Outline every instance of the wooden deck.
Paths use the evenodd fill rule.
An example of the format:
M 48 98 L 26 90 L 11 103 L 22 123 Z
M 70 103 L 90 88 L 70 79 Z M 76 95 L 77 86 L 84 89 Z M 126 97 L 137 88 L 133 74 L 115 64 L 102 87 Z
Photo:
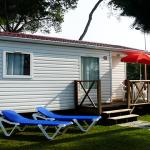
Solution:
M 127 96 L 128 108 L 132 108 L 132 112 L 135 108 L 136 107 L 137 107 L 145 105 L 149 105 L 150 103 L 150 80 L 127 80 L 126 83 L 127 83 L 126 88 L 127 86 Z
M 145 105 L 149 105 L 150 103 L 150 80 L 126 80 L 126 90 L 127 94 L 125 99 L 127 100 L 125 101 L 115 101 L 108 103 L 102 103 L 101 100 L 101 81 L 99 80 L 94 80 L 90 81 L 75 81 L 75 100 L 76 108 L 80 110 L 84 110 L 86 109 L 89 111 L 93 110 L 92 109 L 99 114 L 102 114 L 103 111 L 110 110 L 126 108 L 131 109 L 132 109 L 131 113 L 135 108 L 136 107 Z M 90 93 L 91 91 L 93 92 L 94 90 L 95 94 L 94 100 L 92 97 Z M 80 93 L 81 91 L 84 96 L 79 100 Z M 88 89 L 83 86 L 85 85 L 83 84 L 88 83 Z

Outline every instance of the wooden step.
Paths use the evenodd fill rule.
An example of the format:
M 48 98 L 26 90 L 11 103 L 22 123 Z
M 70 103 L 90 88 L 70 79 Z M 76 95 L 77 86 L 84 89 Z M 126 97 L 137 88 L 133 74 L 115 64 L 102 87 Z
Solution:
M 128 114 L 130 115 L 125 115 L 113 117 L 110 117 L 107 119 L 112 120 L 118 120 L 125 119 L 138 117 L 140 115 L 134 114 Z
M 150 103 L 136 103 L 134 104 L 130 104 L 130 106 L 135 106 L 146 105 L 150 104 Z
M 130 109 L 118 109 L 116 110 L 104 111 L 103 110 L 102 114 L 112 114 L 117 113 L 128 112 L 132 110 Z

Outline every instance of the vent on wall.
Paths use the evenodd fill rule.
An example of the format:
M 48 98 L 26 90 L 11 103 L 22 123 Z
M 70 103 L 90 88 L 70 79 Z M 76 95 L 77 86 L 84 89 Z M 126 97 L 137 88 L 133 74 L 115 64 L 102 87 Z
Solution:
M 107 56 L 103 56 L 103 60 L 107 60 Z

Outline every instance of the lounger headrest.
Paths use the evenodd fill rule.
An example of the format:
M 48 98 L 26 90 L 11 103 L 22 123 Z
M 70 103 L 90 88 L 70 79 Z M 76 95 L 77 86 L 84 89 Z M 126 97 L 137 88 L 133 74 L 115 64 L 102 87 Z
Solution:
M 54 115 L 54 113 L 49 111 L 43 107 L 37 107 L 37 111 L 41 113 L 49 116 L 50 114 L 53 115 Z
M 7 118 L 9 120 L 15 122 L 20 122 L 20 120 L 25 119 L 20 115 L 15 112 L 16 111 L 9 110 L 3 110 L 2 112 L 3 116 Z

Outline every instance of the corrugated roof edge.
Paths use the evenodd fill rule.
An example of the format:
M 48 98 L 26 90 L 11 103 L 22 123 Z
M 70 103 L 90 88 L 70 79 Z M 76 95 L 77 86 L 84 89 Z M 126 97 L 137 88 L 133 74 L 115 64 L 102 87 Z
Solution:
M 67 43 L 81 45 L 93 46 L 98 47 L 107 47 L 111 48 L 120 49 L 120 51 L 127 52 L 125 51 L 129 52 L 132 51 L 130 52 L 135 51 L 144 51 L 142 50 L 137 49 L 124 46 L 123 46 L 108 44 L 93 42 L 86 41 L 74 40 L 62 38 L 52 37 L 47 36 L 35 35 L 21 33 L 5 32 L 0 32 L 0 36 L 6 36 L 18 38 L 29 39 L 37 40 L 46 41 L 59 42 L 63 43 Z

